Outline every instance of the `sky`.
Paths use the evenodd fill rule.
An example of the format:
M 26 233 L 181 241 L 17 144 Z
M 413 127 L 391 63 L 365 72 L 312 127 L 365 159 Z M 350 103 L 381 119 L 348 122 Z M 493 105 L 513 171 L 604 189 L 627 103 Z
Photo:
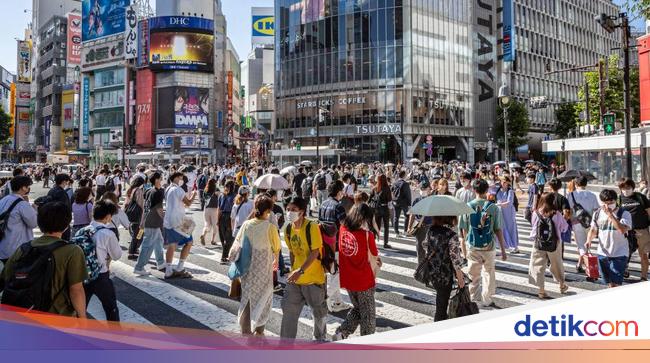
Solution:
M 16 73 L 16 43 L 15 38 L 23 38 L 24 30 L 31 20 L 31 12 L 25 12 L 25 9 L 31 9 L 32 0 L 3 0 L 3 15 L 2 19 L 3 25 L 0 34 L 0 64 L 12 73 Z M 239 56 L 242 60 L 246 58 L 251 48 L 250 42 L 251 36 L 251 21 L 250 8 L 253 6 L 273 6 L 273 0 L 223 0 L 223 11 L 226 17 L 228 25 L 228 33 L 237 51 Z M 639 19 L 633 25 L 642 29 L 644 25 L 643 20 Z M 614 0 L 618 3 L 622 3 L 625 0 Z M 155 4 L 155 0 L 150 1 Z

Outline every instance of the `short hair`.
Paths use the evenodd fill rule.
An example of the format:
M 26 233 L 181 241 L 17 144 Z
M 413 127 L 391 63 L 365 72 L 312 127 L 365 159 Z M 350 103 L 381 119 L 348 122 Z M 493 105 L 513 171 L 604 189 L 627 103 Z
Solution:
M 461 174 L 461 179 L 463 179 L 471 181 L 473 179 L 471 173 L 467 172 L 465 172 Z
M 562 186 L 562 181 L 556 178 L 552 178 L 548 183 L 552 190 L 553 189 L 555 191 L 559 190 Z
M 118 210 L 117 206 L 109 199 L 101 199 L 95 203 L 93 210 L 93 220 L 101 220 L 105 218 L 110 215 L 111 216 L 117 214 Z
M 577 177 L 575 180 L 578 186 L 582 187 L 586 187 L 588 183 L 588 181 L 587 177 L 583 176 L 579 176 L 581 177 Z
M 404 178 L 406 176 L 406 172 L 403 170 L 401 170 L 398 175 L 400 179 L 401 178 Z
M 62 183 L 67 181 L 71 181 L 71 179 L 69 175 L 64 173 L 60 173 L 55 176 L 55 184 L 58 185 L 62 184 Z
M 169 182 L 171 182 L 175 179 L 179 177 L 184 177 L 184 173 L 180 172 L 175 172 L 169 176 Z
M 12 193 L 13 192 L 17 192 L 23 187 L 28 187 L 32 185 L 32 181 L 30 177 L 24 176 L 16 176 L 10 180 L 10 185 Z
M 488 183 L 483 179 L 477 179 L 472 182 L 472 187 L 475 192 L 479 194 L 484 194 L 488 192 L 489 187 Z
M 21 167 L 17 167 L 13 169 L 13 174 L 12 172 L 13 177 L 15 177 L 19 176 L 24 175 L 24 171 Z
M 287 204 L 287 206 L 292 205 L 293 205 L 303 212 L 306 212 L 307 208 L 307 203 L 306 199 L 299 197 L 293 197 Z
M 277 191 L 273 189 L 269 189 L 264 192 L 264 194 L 270 198 L 272 198 L 277 196 Z
M 344 185 L 342 181 L 340 180 L 337 180 L 330 182 L 331 183 L 327 186 L 328 196 L 332 197 L 336 197 L 336 195 L 344 189 Z
M 118 204 L 119 200 L 119 199 L 115 193 L 113 192 L 107 192 L 103 194 L 102 195 L 101 199 L 104 200 L 108 200 L 112 202 L 116 205 Z
M 262 217 L 266 211 L 272 210 L 274 204 L 272 200 L 269 196 L 261 194 L 255 199 L 254 204 L 254 215 L 257 219 L 258 218 Z
M 140 166 L 142 167 L 138 168 L 138 171 L 142 173 L 144 173 L 146 171 L 146 167 L 144 166 Z
M 303 173 L 304 172 L 304 168 L 303 167 L 299 167 L 298 170 L 299 173 Z
M 366 192 L 360 191 L 359 191 L 355 193 L 354 198 L 354 203 L 367 203 L 369 200 L 369 196 Z
M 149 180 L 151 184 L 155 184 L 156 181 L 160 179 L 162 179 L 162 174 L 159 172 L 154 172 L 149 178 Z
M 618 195 L 614 190 L 610 189 L 605 189 L 600 192 L 599 197 L 600 201 L 603 202 L 609 201 L 613 201 L 617 200 L 618 196 Z
M 526 174 L 526 178 L 529 179 L 536 179 L 536 174 L 533 172 L 528 172 L 530 173 Z
M 627 187 L 634 189 L 636 188 L 636 184 L 635 183 L 632 179 L 628 178 L 621 178 L 618 183 L 618 187 L 623 190 L 626 186 Z
M 87 203 L 90 199 L 92 193 L 92 189 L 89 187 L 81 187 L 76 190 L 73 197 L 74 197 L 74 202 L 78 204 L 83 204 Z
M 72 213 L 69 206 L 61 202 L 49 202 L 39 207 L 37 214 L 37 224 L 42 233 L 52 233 L 63 232 L 68 228 L 72 218 Z

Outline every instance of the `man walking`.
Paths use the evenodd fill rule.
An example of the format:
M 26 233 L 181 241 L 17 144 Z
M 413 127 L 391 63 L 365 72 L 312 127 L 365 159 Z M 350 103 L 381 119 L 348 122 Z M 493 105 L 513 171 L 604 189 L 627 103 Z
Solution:
M 401 237 L 399 230 L 399 220 L 401 215 L 403 214 L 405 218 L 405 229 L 408 219 L 407 213 L 412 201 L 411 196 L 411 191 L 408 183 L 404 179 L 406 175 L 405 171 L 401 170 L 398 175 L 398 180 L 393 185 L 391 189 L 393 196 L 393 200 L 395 211 L 393 222 L 394 231 L 397 237 Z
M 31 178 L 24 176 L 16 176 L 9 183 L 11 188 L 12 194 L 0 200 L 0 216 L 4 221 L 4 229 L 3 237 L 0 241 L 0 261 L 6 262 L 22 244 L 32 241 L 34 237 L 33 230 L 37 225 L 37 215 L 36 211 L 29 203 L 27 197 L 29 193 L 32 182 Z
M 165 195 L 167 209 L 163 221 L 163 226 L 165 234 L 166 250 L 166 262 L 165 279 L 176 278 L 174 277 L 190 278 L 193 276 L 184 269 L 184 264 L 190 251 L 192 244 L 192 240 L 191 231 L 189 234 L 182 230 L 183 225 L 185 222 L 185 208 L 190 206 L 195 196 L 196 191 L 192 191 L 188 199 L 183 188 L 184 180 L 184 174 L 179 171 L 171 175 L 170 180 L 171 184 L 168 188 Z M 174 253 L 177 247 L 182 247 L 178 264 L 176 267 L 172 268 Z

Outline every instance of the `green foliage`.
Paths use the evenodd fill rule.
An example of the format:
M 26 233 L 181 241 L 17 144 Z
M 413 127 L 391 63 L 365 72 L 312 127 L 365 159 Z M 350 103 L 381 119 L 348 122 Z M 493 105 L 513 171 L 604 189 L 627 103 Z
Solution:
M 2 110 L 4 109 L 0 105 L 0 145 L 4 145 L 9 144 L 10 140 L 10 128 L 12 123 L 11 116 Z
M 638 14 L 638 16 L 645 16 L 646 18 L 650 18 L 650 0 L 626 0 L 625 4 L 624 4 L 623 8 L 626 9 L 633 14 Z
M 605 111 L 616 113 L 618 121 L 622 122 L 624 118 L 623 110 L 624 108 L 624 93 L 623 70 L 619 68 L 619 55 L 613 55 L 607 60 L 608 64 L 605 68 L 607 81 L 605 85 Z M 595 71 L 585 72 L 584 76 L 589 88 L 590 103 L 590 110 L 589 121 L 591 125 L 599 126 L 601 122 L 600 118 L 599 77 L 597 68 Z M 630 75 L 630 86 L 631 84 L 630 96 L 632 127 L 638 126 L 640 119 L 639 73 L 638 68 L 631 68 Z M 578 93 L 578 97 L 580 101 L 576 106 L 578 113 L 585 111 L 585 90 L 583 86 Z M 586 121 L 581 121 L 580 124 L 586 124 Z
M 527 109 L 524 103 L 513 100 L 511 100 L 508 109 L 508 146 L 510 150 L 509 155 L 513 155 L 516 148 L 527 143 L 529 139 L 528 136 L 530 125 L 529 117 Z M 497 121 L 495 127 L 495 132 L 497 137 L 499 148 L 505 148 L 504 132 L 504 111 L 500 104 L 497 108 Z
M 564 103 L 559 105 L 555 112 L 556 120 L 556 126 L 554 132 L 559 138 L 567 138 L 576 128 L 579 122 L 579 114 L 576 103 Z

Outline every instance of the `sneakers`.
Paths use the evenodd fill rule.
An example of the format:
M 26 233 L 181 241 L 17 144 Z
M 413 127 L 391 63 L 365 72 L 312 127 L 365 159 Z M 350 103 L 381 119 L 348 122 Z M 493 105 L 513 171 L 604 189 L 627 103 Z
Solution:
M 145 270 L 140 270 L 134 269 L 133 273 L 140 276 L 147 276 L 151 274 L 149 271 Z
M 351 305 L 344 302 L 333 303 L 329 303 L 328 301 L 328 310 L 331 312 L 338 312 L 352 308 L 351 307 Z
M 200 237 L 200 242 L 202 246 L 205 246 L 206 245 L 205 241 L 205 237 L 206 236 L 202 235 Z
M 129 254 L 127 258 L 132 261 L 137 261 L 138 259 L 138 255 L 136 254 Z
M 279 284 L 277 285 L 275 285 L 273 291 L 275 292 L 279 292 L 283 290 L 283 286 Z

